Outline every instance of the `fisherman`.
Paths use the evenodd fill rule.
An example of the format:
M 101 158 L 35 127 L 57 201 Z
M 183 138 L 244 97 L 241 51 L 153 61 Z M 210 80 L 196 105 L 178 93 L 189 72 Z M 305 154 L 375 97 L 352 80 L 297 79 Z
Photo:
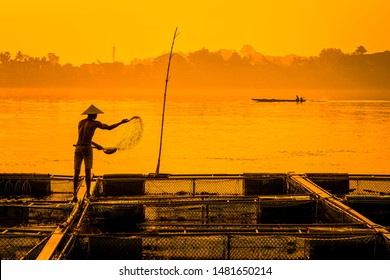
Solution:
M 300 100 L 299 96 L 297 94 L 296 96 L 296 102 L 299 102 Z
M 96 143 L 92 141 L 94 133 L 97 128 L 107 130 L 111 130 L 117 127 L 122 124 L 126 123 L 130 121 L 129 119 L 125 119 L 115 124 L 110 125 L 104 124 L 96 120 L 98 114 L 103 114 L 103 111 L 92 105 L 81 114 L 83 115 L 88 115 L 86 119 L 81 120 L 78 125 L 78 138 L 77 142 L 75 146 L 74 161 L 74 176 L 73 180 L 74 188 L 73 198 L 72 202 L 77 202 L 77 189 L 79 181 L 79 178 L 82 161 L 84 160 L 86 181 L 86 198 L 90 197 L 91 176 L 91 172 L 93 160 L 93 147 L 99 150 L 103 150 L 103 147 Z

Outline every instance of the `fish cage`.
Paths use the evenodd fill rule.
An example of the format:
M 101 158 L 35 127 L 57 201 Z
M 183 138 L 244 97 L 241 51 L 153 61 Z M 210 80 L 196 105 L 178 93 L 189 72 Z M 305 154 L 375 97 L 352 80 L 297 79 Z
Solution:
M 94 194 L 99 197 L 120 196 L 131 196 L 144 195 L 149 196 L 156 195 L 160 196 L 175 195 L 181 196 L 190 195 L 236 195 L 240 196 L 263 195 L 278 195 L 286 193 L 286 181 L 287 175 L 280 173 L 245 173 L 243 174 L 179 174 L 161 174 L 157 175 L 151 174 L 147 175 L 137 174 L 107 174 L 97 178 L 97 184 Z
M 67 221 L 74 210 L 75 204 L 69 202 L 73 194 L 73 178 L 64 176 L 55 176 L 47 174 L 0 174 L 0 259 L 35 259 L 37 257 L 59 225 Z
M 390 259 L 390 241 L 389 232 L 382 226 L 376 224 L 347 205 L 339 198 L 315 183 L 305 175 L 289 174 L 280 174 L 252 173 L 233 175 L 220 174 L 206 175 L 170 175 L 154 176 L 112 174 L 102 176 L 96 179 L 93 199 L 87 201 L 67 243 L 55 257 L 60 259 L 250 259 Z M 337 195 L 345 194 L 344 190 Z
M 50 176 L 49 174 L 27 174 L 23 173 L 19 174 L 13 173 L 4 173 L 0 175 L 0 196 L 28 195 L 31 196 L 42 196 L 49 195 L 51 191 Z
M 322 188 L 327 190 L 342 200 L 344 204 L 348 206 L 370 219 L 374 222 L 390 229 L 390 175 L 366 175 L 344 174 L 307 174 L 308 178 L 317 184 Z

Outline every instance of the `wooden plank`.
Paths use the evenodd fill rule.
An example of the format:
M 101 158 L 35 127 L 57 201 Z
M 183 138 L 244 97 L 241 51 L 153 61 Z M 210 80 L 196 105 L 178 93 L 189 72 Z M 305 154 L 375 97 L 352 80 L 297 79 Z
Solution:
M 72 211 L 70 215 L 66 221 L 57 227 L 44 247 L 38 256 L 36 260 L 50 260 L 53 256 L 58 246 L 64 237 L 71 225 L 74 220 L 77 213 L 81 208 L 81 204 L 85 196 L 86 192 L 86 188 L 85 181 L 83 180 L 77 194 L 78 201 Z M 91 185 L 91 192 L 92 194 L 96 185 L 96 180 L 95 183 Z
M 57 227 L 46 244 L 45 246 L 40 253 L 37 258 L 37 260 L 50 260 L 62 239 L 65 235 L 69 228 L 74 218 L 80 207 L 80 203 L 77 203 L 73 209 L 71 214 L 67 220 L 62 224 Z

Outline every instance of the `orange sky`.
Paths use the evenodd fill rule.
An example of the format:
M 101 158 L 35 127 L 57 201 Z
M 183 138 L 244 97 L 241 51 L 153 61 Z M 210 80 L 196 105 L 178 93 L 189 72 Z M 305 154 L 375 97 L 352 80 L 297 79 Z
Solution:
M 155 1 L 107 0 L 33 0 L 1 0 L 2 15 L 0 19 L 1 33 L 0 52 L 9 51 L 13 55 L 18 51 L 33 56 L 43 57 L 49 52 L 55 52 L 60 58 L 60 64 L 69 62 L 75 65 L 99 61 L 112 62 L 112 47 L 116 47 L 116 60 L 128 63 L 134 58 L 144 58 L 156 56 L 169 51 L 174 30 L 177 26 L 180 34 L 175 45 L 175 51 L 187 52 L 207 48 L 213 51 L 224 48 L 240 50 L 243 45 L 252 45 L 257 51 L 267 55 L 279 55 L 294 54 L 306 56 L 318 55 L 323 48 L 339 48 L 346 53 L 353 52 L 357 46 L 363 45 L 370 53 L 390 50 L 390 22 L 388 14 L 390 10 L 390 0 L 329 0 L 325 1 L 307 0 L 284 1 L 280 0 L 243 0 L 239 1 L 213 0 L 182 1 L 174 0 Z

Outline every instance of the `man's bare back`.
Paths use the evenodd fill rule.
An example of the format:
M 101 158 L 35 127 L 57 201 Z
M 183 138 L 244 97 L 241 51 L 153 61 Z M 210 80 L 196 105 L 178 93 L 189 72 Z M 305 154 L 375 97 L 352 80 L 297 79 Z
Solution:
M 89 118 L 87 118 L 80 121 L 78 127 L 78 138 L 77 145 L 91 145 L 93 136 L 94 136 L 95 130 L 98 128 L 102 128 L 103 124 L 99 121 L 94 120 Z

